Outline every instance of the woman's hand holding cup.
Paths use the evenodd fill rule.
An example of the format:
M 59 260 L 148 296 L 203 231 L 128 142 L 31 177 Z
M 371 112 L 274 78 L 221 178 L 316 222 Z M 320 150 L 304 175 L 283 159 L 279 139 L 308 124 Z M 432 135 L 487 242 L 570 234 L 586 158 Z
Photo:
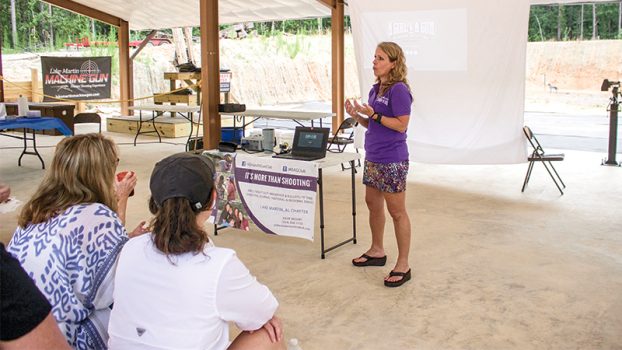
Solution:
M 118 197 L 130 197 L 134 195 L 134 189 L 137 182 L 137 178 L 135 173 L 131 171 L 122 171 L 116 175 L 115 187 L 115 191 Z

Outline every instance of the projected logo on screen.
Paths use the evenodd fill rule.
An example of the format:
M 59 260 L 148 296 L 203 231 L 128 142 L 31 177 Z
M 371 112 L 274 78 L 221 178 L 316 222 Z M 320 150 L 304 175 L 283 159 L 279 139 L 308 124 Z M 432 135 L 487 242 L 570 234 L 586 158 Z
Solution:
M 397 22 L 391 23 L 390 33 L 389 34 L 394 37 L 405 36 L 409 37 L 419 35 L 428 35 L 430 36 L 435 35 L 435 23 L 431 21 L 429 22 L 416 22 L 412 23 L 408 22 Z
M 408 67 L 417 71 L 467 71 L 467 9 L 453 9 L 451 10 L 388 12 L 364 13 L 364 22 L 373 25 L 376 29 L 367 29 L 380 32 L 375 33 L 382 40 L 397 42 L 404 50 Z M 372 69 L 372 62 L 365 61 L 365 68 Z M 366 47 L 364 52 L 373 52 L 375 47 Z M 366 41 L 365 46 L 376 44 Z

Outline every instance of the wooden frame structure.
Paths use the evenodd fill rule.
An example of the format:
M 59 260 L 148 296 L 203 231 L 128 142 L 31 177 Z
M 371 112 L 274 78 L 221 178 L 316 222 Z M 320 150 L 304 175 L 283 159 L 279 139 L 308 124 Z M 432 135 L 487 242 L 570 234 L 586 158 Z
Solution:
M 332 112 L 336 114 L 332 123 L 332 130 L 337 130 L 344 119 L 344 102 L 345 98 L 344 81 L 344 70 L 345 66 L 344 51 L 344 0 L 318 0 L 331 9 L 332 61 Z
M 219 65 L 219 35 L 218 8 L 219 0 L 200 0 L 201 61 L 202 69 L 201 108 L 203 112 L 204 130 L 203 142 L 206 149 L 217 148 L 220 138 L 221 126 L 218 106 L 220 102 L 219 83 L 220 72 Z M 128 107 L 132 104 L 133 88 L 132 60 L 129 54 L 129 23 L 123 19 L 71 0 L 42 0 L 53 5 L 100 21 L 109 24 L 118 28 L 121 110 L 122 115 L 127 115 L 131 112 Z M 316 0 L 331 9 L 332 45 L 332 111 L 337 115 L 333 119 L 332 126 L 335 131 L 344 119 L 344 0 Z M 4 101 L 3 85 L 0 80 L 0 101 Z M 0 75 L 2 75 L 2 62 L 0 57 Z

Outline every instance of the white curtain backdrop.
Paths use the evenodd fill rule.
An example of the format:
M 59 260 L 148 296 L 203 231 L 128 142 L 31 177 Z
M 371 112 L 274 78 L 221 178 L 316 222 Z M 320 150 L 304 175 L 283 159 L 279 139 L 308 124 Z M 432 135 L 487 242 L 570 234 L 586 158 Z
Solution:
M 349 4 L 362 100 L 366 103 L 369 90 L 374 81 L 372 63 L 375 46 L 382 41 L 395 41 L 404 49 L 409 70 L 408 79 L 415 99 L 408 132 L 409 149 L 412 161 L 451 164 L 498 164 L 526 162 L 526 145 L 522 131 L 524 117 L 525 62 L 530 0 L 477 0 L 422 0 L 414 1 L 392 0 L 350 0 Z M 362 132 L 357 132 L 357 145 L 362 146 Z

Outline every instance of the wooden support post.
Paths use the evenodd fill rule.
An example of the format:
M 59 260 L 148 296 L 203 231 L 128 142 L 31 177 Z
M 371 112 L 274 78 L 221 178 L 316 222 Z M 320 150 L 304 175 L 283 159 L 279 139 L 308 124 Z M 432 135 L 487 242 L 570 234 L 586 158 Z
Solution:
M 131 99 L 133 94 L 132 87 L 132 67 L 129 52 L 129 26 L 127 21 L 121 20 L 118 33 L 119 57 L 120 94 L 121 104 L 121 115 L 130 115 L 128 107 L 131 105 L 129 100 Z
M 31 101 L 34 102 L 41 102 L 42 100 L 42 96 L 38 94 L 39 90 L 39 73 L 37 69 L 35 68 L 31 68 Z
M 218 0 L 200 0 L 200 20 L 201 42 L 201 107 L 203 122 L 203 140 L 205 149 L 216 149 L 221 139 L 221 122 L 218 107 L 220 102 L 219 73 L 219 45 L 218 4 Z
M 334 6 L 331 10 L 332 49 L 332 112 L 337 115 L 333 117 L 332 130 L 337 130 L 339 126 L 344 120 L 344 102 L 345 98 L 344 87 L 344 0 L 334 0 Z

